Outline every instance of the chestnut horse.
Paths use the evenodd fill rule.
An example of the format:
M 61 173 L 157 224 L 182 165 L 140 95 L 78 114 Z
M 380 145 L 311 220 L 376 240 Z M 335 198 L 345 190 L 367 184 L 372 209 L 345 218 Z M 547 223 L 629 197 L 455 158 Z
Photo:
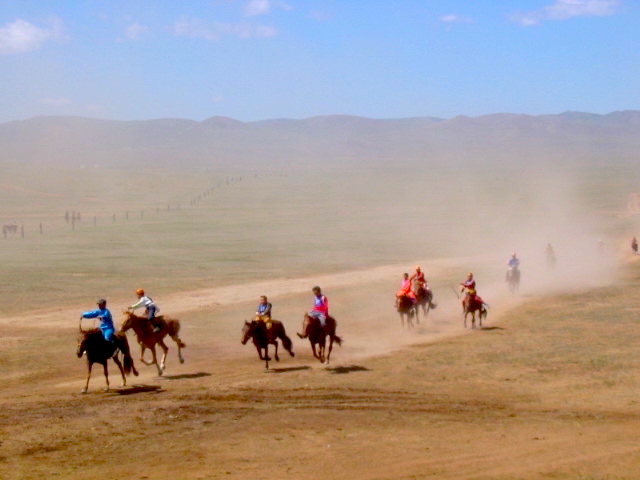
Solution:
M 88 370 L 86 381 L 82 394 L 87 392 L 93 364 L 96 363 L 102 364 L 106 381 L 106 386 L 105 390 L 109 391 L 109 384 L 107 363 L 110 358 L 117 364 L 122 376 L 122 386 L 126 386 L 126 376 L 133 372 L 137 377 L 138 373 L 135 367 L 131 355 L 126 335 L 122 334 L 114 335 L 114 342 L 107 342 L 99 329 L 95 329 L 84 331 L 80 325 L 80 336 L 78 340 L 77 355 L 79 359 L 86 353 Z M 121 363 L 118 355 L 121 351 L 123 355 L 123 363 Z
M 407 321 L 407 328 L 413 328 L 413 318 L 415 314 L 417 317 L 417 304 L 415 304 L 410 297 L 403 295 L 397 298 L 397 305 L 396 307 L 401 319 L 401 323 L 403 327 L 405 323 L 404 319 L 406 315 Z
M 483 317 L 486 318 L 488 314 L 487 305 L 480 301 L 479 301 L 477 296 L 468 295 L 462 300 L 462 304 L 464 315 L 464 327 L 467 328 L 467 317 L 470 313 L 472 317 L 472 329 L 475 329 L 476 316 L 476 312 L 478 312 L 479 324 L 480 328 L 482 328 L 482 321 Z
M 275 345 L 275 360 L 279 362 L 278 349 L 278 339 L 280 339 L 286 351 L 294 358 L 295 354 L 292 349 L 292 343 L 290 339 L 286 334 L 283 324 L 277 320 L 270 320 L 270 328 L 262 321 L 254 320 L 250 322 L 245 321 L 242 330 L 242 338 L 241 342 L 244 346 L 251 337 L 261 360 L 265 360 L 265 369 L 269 368 L 268 362 L 271 360 L 268 354 L 268 344 Z M 264 350 L 264 355 L 261 351 Z
M 170 319 L 163 316 L 156 317 L 156 323 L 159 328 L 159 332 L 154 332 L 149 320 L 145 317 L 138 316 L 128 310 L 124 312 L 126 317 L 121 326 L 120 332 L 124 333 L 131 328 L 135 332 L 138 342 L 141 347 L 140 360 L 147 365 L 156 365 L 160 377 L 166 367 L 165 362 L 168 350 L 168 348 L 164 342 L 164 336 L 169 335 L 177 345 L 178 349 L 178 356 L 180 363 L 185 363 L 180 349 L 187 347 L 178 336 L 180 329 L 180 321 L 176 319 Z M 160 364 L 158 364 L 155 347 L 157 343 L 163 351 L 163 356 Z M 151 350 L 152 354 L 152 361 L 149 362 L 144 359 L 144 353 L 147 348 Z
M 310 342 L 313 354 L 315 358 L 319 359 L 321 363 L 329 364 L 332 348 L 334 341 L 340 346 L 342 343 L 342 339 L 336 335 L 337 322 L 332 316 L 327 316 L 324 329 L 317 318 L 312 317 L 305 313 L 303 324 L 303 333 L 296 333 L 301 338 L 308 338 Z M 329 348 L 325 359 L 326 336 L 329 336 Z M 316 353 L 316 345 L 318 345 L 318 350 Z

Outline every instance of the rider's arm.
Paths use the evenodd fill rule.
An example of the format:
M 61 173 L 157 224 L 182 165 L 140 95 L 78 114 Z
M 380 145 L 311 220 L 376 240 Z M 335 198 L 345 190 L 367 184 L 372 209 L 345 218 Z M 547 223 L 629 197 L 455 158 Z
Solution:
M 83 313 L 82 316 L 84 318 L 95 318 L 97 317 L 102 313 L 101 310 L 94 310 L 92 311 L 88 311 Z
M 146 299 L 146 297 L 142 297 L 138 302 L 133 305 L 130 306 L 130 309 L 134 310 L 144 305 L 144 303 Z

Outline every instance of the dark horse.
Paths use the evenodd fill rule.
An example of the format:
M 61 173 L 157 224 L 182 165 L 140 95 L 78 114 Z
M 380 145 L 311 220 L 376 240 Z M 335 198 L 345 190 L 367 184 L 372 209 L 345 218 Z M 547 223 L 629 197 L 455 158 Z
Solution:
M 396 307 L 401 319 L 401 323 L 403 327 L 405 323 L 404 319 L 406 315 L 407 320 L 407 324 L 408 328 L 413 328 L 413 318 L 417 313 L 418 305 L 413 303 L 412 299 L 405 295 L 398 297 Z
M 180 363 L 185 363 L 180 350 L 186 346 L 179 337 L 180 325 L 180 321 L 176 319 L 170 319 L 163 316 L 156 317 L 155 321 L 159 328 L 159 332 L 154 332 L 149 320 L 145 317 L 137 316 L 132 312 L 124 312 L 126 317 L 121 326 L 120 332 L 124 333 L 131 328 L 135 332 L 138 342 L 141 347 L 140 360 L 147 365 L 156 365 L 158 371 L 158 375 L 161 376 L 165 368 L 165 364 L 168 348 L 164 342 L 164 337 L 168 334 L 178 346 L 178 356 Z M 160 364 L 158 364 L 155 347 L 157 343 L 163 351 L 163 356 Z M 152 361 L 149 362 L 144 359 L 144 353 L 148 347 L 152 353 Z
M 417 323 L 419 323 L 419 312 L 420 306 L 426 319 L 430 310 L 436 308 L 437 304 L 433 302 L 433 293 L 430 289 L 426 288 L 420 287 L 416 293 L 417 303 L 415 307 L 415 311 Z
M 506 277 L 506 281 L 508 285 L 510 293 L 515 294 L 519 292 L 520 278 L 521 276 L 519 268 L 510 267 L 507 271 Z
M 266 369 L 270 368 L 268 363 L 271 359 L 268 354 L 268 348 L 269 344 L 275 345 L 275 360 L 279 362 L 278 349 L 278 338 L 282 341 L 283 347 L 293 358 L 295 355 L 292 348 L 292 343 L 290 339 L 286 334 L 283 324 L 277 320 L 270 320 L 270 329 L 264 321 L 254 320 L 250 322 L 245 321 L 242 330 L 242 338 L 241 342 L 244 346 L 251 337 L 258 352 L 260 360 L 264 360 Z M 261 351 L 264 350 L 264 355 Z
M 308 338 L 310 342 L 313 354 L 315 358 L 319 359 L 321 363 L 325 363 L 325 357 L 326 337 L 329 336 L 329 347 L 326 356 L 326 363 L 329 364 L 331 353 L 334 341 L 340 346 L 342 343 L 342 339 L 336 335 L 337 322 L 333 317 L 327 316 L 324 329 L 317 318 L 312 317 L 305 313 L 303 324 L 302 333 L 296 334 L 301 338 Z M 316 345 L 318 345 L 318 350 L 316 353 Z
M 488 313 L 487 306 L 474 295 L 466 295 L 462 301 L 462 305 L 464 314 L 464 327 L 467 328 L 467 317 L 470 313 L 472 317 L 472 329 L 475 329 L 476 316 L 476 312 L 478 313 L 479 323 L 480 328 L 482 328 L 482 319 L 487 317 Z
M 107 386 L 105 390 L 109 391 L 109 385 L 107 361 L 111 359 L 117 364 L 122 376 L 122 386 L 126 386 L 126 376 L 133 372 L 137 377 L 138 373 L 135 367 L 131 355 L 126 335 L 122 334 L 114 335 L 114 342 L 107 342 L 104 338 L 102 332 L 98 329 L 94 329 L 84 332 L 80 326 L 80 336 L 78 342 L 77 355 L 80 359 L 86 352 L 87 359 L 88 371 L 85 385 L 81 393 L 87 392 L 93 364 L 98 363 L 103 365 L 104 373 Z M 121 351 L 123 355 L 123 362 L 121 362 L 118 355 Z

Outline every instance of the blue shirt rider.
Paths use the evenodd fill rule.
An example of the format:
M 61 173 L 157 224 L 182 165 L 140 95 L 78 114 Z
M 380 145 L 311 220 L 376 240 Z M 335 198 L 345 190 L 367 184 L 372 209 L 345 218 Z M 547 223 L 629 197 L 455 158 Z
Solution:
M 264 296 L 260 296 L 260 302 L 257 308 L 256 313 L 257 316 L 264 317 L 270 319 L 271 317 L 272 304 L 268 302 L 267 297 L 263 295 Z
M 91 318 L 100 318 L 100 323 L 99 327 L 106 341 L 112 342 L 115 334 L 115 329 L 111 313 L 106 307 L 106 300 L 100 299 L 97 303 L 98 309 L 90 311 L 84 312 L 81 317 L 81 321 L 84 318 L 90 319 Z
M 517 258 L 516 253 L 513 253 L 513 254 L 508 263 L 508 265 L 509 267 L 517 270 L 519 268 L 520 260 Z

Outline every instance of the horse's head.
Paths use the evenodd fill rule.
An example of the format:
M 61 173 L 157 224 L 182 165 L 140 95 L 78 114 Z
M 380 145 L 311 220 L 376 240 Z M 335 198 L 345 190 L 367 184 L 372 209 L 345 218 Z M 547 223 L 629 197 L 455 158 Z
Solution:
M 132 312 L 128 311 L 124 311 L 123 314 L 125 315 L 125 319 L 123 320 L 121 324 L 120 329 L 121 332 L 125 332 L 133 326 L 133 316 Z
M 245 321 L 242 330 L 242 337 L 241 342 L 244 346 L 247 342 L 252 336 L 255 329 L 255 325 L 256 323 L 255 321 L 251 322 Z
M 78 338 L 77 351 L 77 355 L 80 359 L 86 350 L 87 336 L 87 335 L 83 333 L 81 333 Z

